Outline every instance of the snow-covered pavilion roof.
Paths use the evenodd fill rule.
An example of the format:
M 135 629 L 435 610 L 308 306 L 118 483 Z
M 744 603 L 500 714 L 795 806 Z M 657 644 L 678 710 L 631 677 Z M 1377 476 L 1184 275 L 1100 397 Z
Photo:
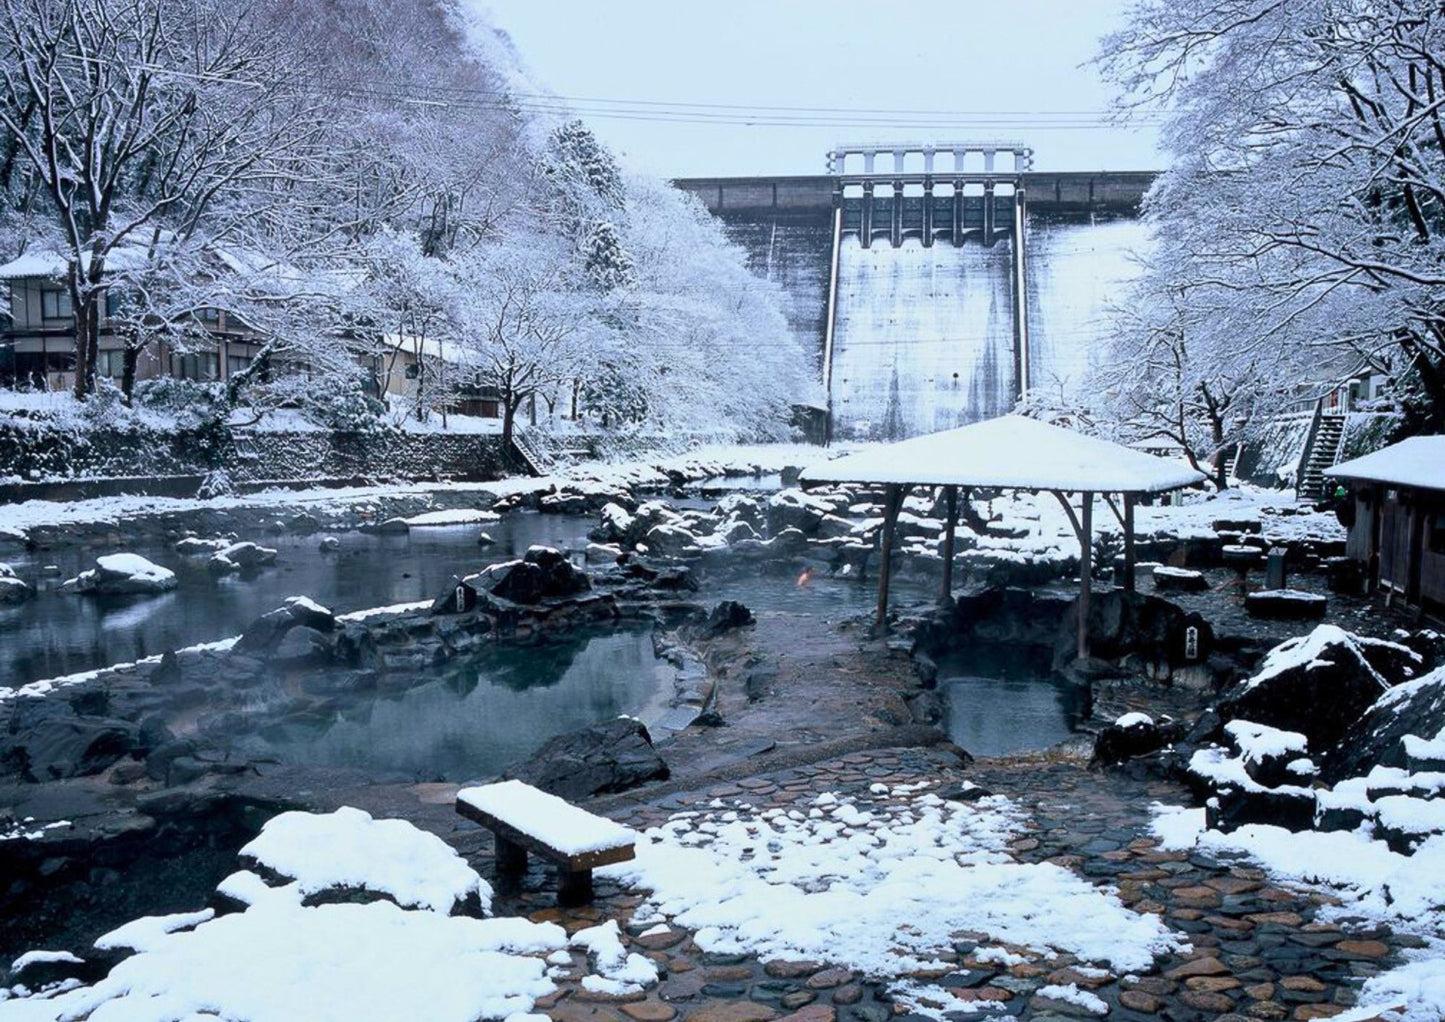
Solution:
M 1407 439 L 1370 454 L 1341 463 L 1327 470 L 1324 475 L 1337 478 L 1371 481 L 1401 486 L 1440 490 L 1445 490 L 1445 436 L 1419 436 Z
M 800 477 L 804 483 L 847 482 L 969 486 L 1111 493 L 1156 493 L 1193 485 L 1207 477 L 1189 466 L 1032 419 L 1011 415 L 873 448 L 807 468 Z

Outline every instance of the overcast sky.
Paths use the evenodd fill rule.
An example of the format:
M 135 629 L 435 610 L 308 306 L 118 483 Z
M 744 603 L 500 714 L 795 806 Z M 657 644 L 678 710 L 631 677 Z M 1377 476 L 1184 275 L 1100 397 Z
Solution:
M 1151 129 L 1124 130 L 1099 123 L 1111 95 L 1087 62 L 1100 36 L 1116 24 L 1125 0 L 932 0 L 717 0 L 475 0 L 513 40 L 534 76 L 554 94 L 576 100 L 578 110 L 626 162 L 659 175 L 680 176 L 823 173 L 825 152 L 839 141 L 1016 139 L 1033 145 L 1037 170 L 1152 169 L 1160 165 Z

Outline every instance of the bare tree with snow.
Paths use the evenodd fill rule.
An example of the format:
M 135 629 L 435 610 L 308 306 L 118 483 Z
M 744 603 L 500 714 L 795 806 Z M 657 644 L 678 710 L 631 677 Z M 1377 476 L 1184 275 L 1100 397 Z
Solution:
M 1101 62 L 1119 84 L 1127 109 L 1165 108 L 1169 114 L 1163 141 L 1174 161 L 1148 198 L 1148 210 L 1169 246 L 1186 252 L 1190 261 L 1185 297 L 1195 329 L 1189 340 L 1197 358 L 1247 365 L 1257 353 L 1259 372 L 1310 370 L 1302 377 L 1261 378 L 1264 389 L 1283 395 L 1294 381 L 1329 389 L 1354 371 L 1387 374 L 1420 426 L 1445 426 L 1445 275 L 1441 259 L 1445 214 L 1445 9 L 1426 0 L 1143 0 L 1133 6 L 1125 29 L 1104 41 Z M 1268 352 L 1293 347 L 1300 359 L 1275 359 Z

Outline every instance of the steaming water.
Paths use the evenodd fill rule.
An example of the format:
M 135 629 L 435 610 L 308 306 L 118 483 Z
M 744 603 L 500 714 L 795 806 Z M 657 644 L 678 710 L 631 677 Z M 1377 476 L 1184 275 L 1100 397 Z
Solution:
M 940 660 L 938 686 L 947 703 L 946 729 L 951 740 L 976 756 L 995 756 L 1046 749 L 1071 737 L 1087 713 L 1087 696 L 1079 687 L 1050 675 L 1046 656 L 1030 655 L 1026 648 L 1009 647 L 960 653 Z
M 474 572 L 488 564 L 519 557 L 532 543 L 562 547 L 582 545 L 595 519 L 521 512 L 483 526 L 426 528 L 403 535 L 339 533 L 340 549 L 329 554 L 318 551 L 319 536 L 243 536 L 279 550 L 277 563 L 250 578 L 212 576 L 203 557 L 184 557 L 163 543 L 128 543 L 124 547 L 176 572 L 179 588 L 158 596 L 101 597 L 54 592 L 62 580 L 91 566 L 95 555 L 112 551 L 65 550 L 6 556 L 19 575 L 46 590 L 20 606 L 0 607 L 0 685 L 9 686 L 139 659 L 173 649 L 237 635 L 251 621 L 293 596 L 307 595 L 338 613 L 435 597 L 454 575 Z M 63 573 L 55 579 L 38 579 L 43 564 L 57 564 Z M 480 548 L 476 539 L 483 530 L 497 541 L 495 546 Z
M 660 700 L 672 696 L 671 669 L 654 657 L 650 628 L 628 628 L 587 632 L 537 646 L 498 646 L 462 663 L 411 677 L 388 677 L 389 686 L 411 685 L 394 695 L 343 695 L 328 702 L 332 715 L 323 722 L 270 723 L 232 740 L 232 751 L 245 759 L 273 758 L 283 763 L 361 768 L 373 774 L 413 780 L 465 781 L 492 775 L 530 755 L 546 738 L 623 714 L 647 718 Z M 260 695 L 263 702 L 285 700 L 285 689 L 279 683 Z

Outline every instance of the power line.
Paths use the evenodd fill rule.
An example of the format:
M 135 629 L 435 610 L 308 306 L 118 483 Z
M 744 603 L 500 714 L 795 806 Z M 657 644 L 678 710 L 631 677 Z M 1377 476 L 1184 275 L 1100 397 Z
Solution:
M 754 105 L 568 96 L 428 83 L 404 82 L 372 87 L 342 84 L 287 84 L 286 89 L 336 98 L 384 101 L 443 109 L 453 108 L 659 123 L 757 127 L 969 130 L 977 128 L 1034 131 L 1090 130 L 1122 127 L 1110 110 L 942 110 Z M 130 66 L 148 72 L 199 81 L 256 88 L 278 88 L 283 83 L 185 71 L 154 64 L 139 63 Z M 1163 123 L 1162 116 L 1132 118 L 1127 124 L 1138 126 Z M 75 57 L 85 63 L 102 63 L 103 57 Z

